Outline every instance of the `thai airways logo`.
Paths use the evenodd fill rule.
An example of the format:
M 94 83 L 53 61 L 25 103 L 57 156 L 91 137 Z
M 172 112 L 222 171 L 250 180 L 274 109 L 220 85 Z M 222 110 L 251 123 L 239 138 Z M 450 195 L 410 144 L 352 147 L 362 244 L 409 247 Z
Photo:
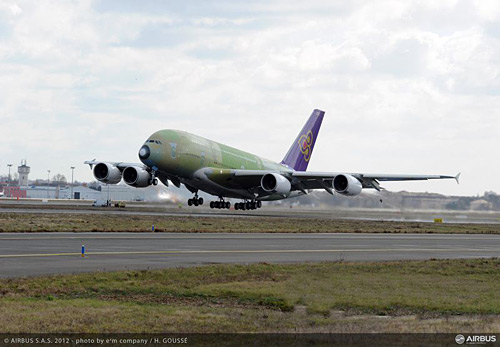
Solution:
M 300 150 L 303 155 L 305 161 L 308 162 L 310 158 L 312 151 L 313 138 L 313 134 L 310 130 L 306 135 L 302 135 L 299 139 L 298 143 Z

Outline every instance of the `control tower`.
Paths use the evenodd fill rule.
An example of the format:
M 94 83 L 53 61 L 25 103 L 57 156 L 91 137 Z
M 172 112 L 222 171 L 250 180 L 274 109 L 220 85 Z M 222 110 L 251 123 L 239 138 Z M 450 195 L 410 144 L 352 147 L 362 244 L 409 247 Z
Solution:
M 28 176 L 30 172 L 30 167 L 26 165 L 26 160 L 22 160 L 20 166 L 18 166 L 19 182 L 19 186 L 22 187 L 27 187 L 28 185 Z

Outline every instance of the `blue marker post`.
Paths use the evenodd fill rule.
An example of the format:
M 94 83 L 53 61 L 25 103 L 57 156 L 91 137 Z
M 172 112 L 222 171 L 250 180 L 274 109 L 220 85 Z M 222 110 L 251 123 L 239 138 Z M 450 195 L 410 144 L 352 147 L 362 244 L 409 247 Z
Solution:
M 155 228 L 153 223 L 152 228 L 152 232 L 155 232 Z
M 81 256 L 84 257 L 85 257 L 85 247 L 86 246 L 82 245 L 81 252 Z

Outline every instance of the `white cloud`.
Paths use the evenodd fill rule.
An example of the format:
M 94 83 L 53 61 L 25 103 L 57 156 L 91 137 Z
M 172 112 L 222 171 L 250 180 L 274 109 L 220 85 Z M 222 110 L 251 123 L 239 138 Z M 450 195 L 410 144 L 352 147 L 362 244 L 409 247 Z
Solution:
M 447 173 L 463 170 L 463 183 L 458 187 L 450 183 L 394 184 L 392 189 L 427 190 L 458 194 L 474 194 L 489 190 L 500 191 L 496 176 L 500 165 L 492 159 L 499 144 L 500 121 L 495 113 L 499 106 L 499 34 L 491 27 L 500 18 L 498 1 L 417 1 L 333 2 L 329 1 L 293 2 L 246 2 L 186 3 L 118 1 L 89 1 L 74 2 L 0 2 L 0 83 L 5 87 L 0 94 L 0 118 L 9 130 L 0 137 L 0 157 L 11 163 L 27 157 L 34 176 L 44 177 L 47 167 L 64 173 L 70 166 L 95 157 L 108 160 L 137 161 L 137 149 L 147 136 L 160 128 L 184 129 L 279 161 L 313 108 L 324 108 L 327 113 L 310 169 L 384 172 Z M 80 178 L 91 180 L 91 172 L 80 165 Z

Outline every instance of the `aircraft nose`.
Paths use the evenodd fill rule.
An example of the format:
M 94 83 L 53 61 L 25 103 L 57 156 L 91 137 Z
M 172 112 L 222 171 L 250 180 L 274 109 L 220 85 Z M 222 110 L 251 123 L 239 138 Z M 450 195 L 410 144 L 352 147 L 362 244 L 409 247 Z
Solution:
M 139 153 L 139 157 L 144 160 L 148 159 L 151 153 L 150 149 L 147 145 L 143 145 L 140 150 Z

